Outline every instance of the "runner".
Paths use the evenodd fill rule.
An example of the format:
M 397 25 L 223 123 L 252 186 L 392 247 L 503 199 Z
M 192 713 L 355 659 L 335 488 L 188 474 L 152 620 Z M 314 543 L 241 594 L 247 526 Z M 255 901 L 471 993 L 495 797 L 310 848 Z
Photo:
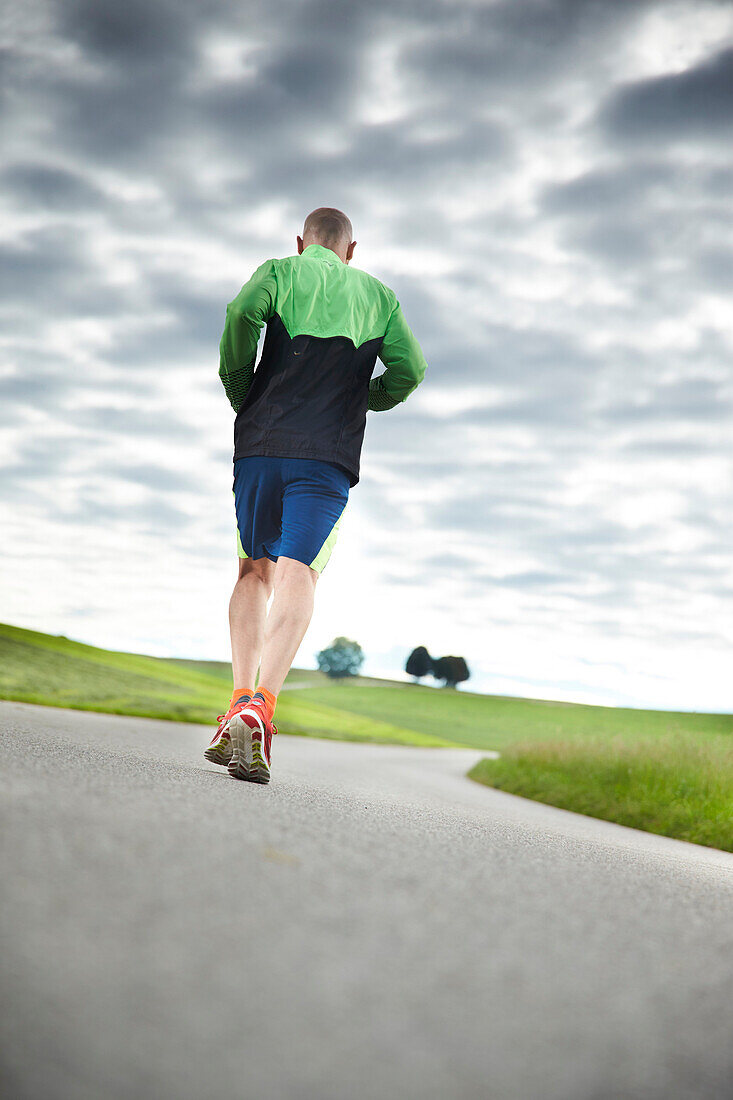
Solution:
M 386 411 L 405 401 L 423 379 L 427 365 L 393 291 L 368 273 L 349 266 L 356 244 L 349 219 L 337 209 L 322 207 L 307 215 L 297 255 L 264 261 L 228 307 L 220 348 L 220 377 L 236 415 L 234 434 L 234 494 L 238 533 L 239 576 L 229 605 L 234 691 L 205 757 L 227 767 L 231 777 L 262 783 L 269 782 L 276 699 L 312 617 L 316 582 L 330 558 L 351 489 L 357 484 L 367 410 Z M 255 370 L 259 333 L 267 324 L 262 354 Z M 387 369 L 372 379 L 377 356 Z M 267 602 L 275 591 L 268 616 Z

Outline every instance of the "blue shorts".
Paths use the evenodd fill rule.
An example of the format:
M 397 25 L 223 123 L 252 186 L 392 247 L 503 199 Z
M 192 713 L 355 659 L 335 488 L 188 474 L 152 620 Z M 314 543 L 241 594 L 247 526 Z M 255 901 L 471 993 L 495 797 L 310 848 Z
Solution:
M 320 574 L 330 557 L 349 495 L 350 479 L 346 471 L 335 464 L 323 460 L 266 456 L 247 456 L 234 461 L 234 491 L 238 533 L 238 557 L 255 559 L 266 557 L 275 562 L 280 555 L 297 559 Z

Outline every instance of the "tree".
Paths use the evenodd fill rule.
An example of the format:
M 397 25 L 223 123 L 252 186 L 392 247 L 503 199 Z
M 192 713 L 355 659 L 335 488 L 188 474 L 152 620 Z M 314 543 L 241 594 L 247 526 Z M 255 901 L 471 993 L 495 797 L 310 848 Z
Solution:
M 363 651 L 357 642 L 344 637 L 336 637 L 330 646 L 324 649 L 317 654 L 318 669 L 333 678 L 340 678 L 358 675 L 365 658 Z
M 425 675 L 431 675 L 438 680 L 443 680 L 446 687 L 455 687 L 458 683 L 469 679 L 470 674 L 464 657 L 447 656 L 436 659 L 432 658 L 424 645 L 414 649 L 406 662 L 405 671 L 418 680 Z
M 456 687 L 457 684 L 468 679 L 470 675 L 465 659 L 462 657 L 450 656 L 445 656 L 434 662 L 433 667 L 433 676 L 437 679 L 444 680 L 444 687 Z
M 412 651 L 406 663 L 405 670 L 408 675 L 412 676 L 417 680 L 431 673 L 433 668 L 433 661 L 429 654 L 428 650 L 423 646 L 419 646 Z

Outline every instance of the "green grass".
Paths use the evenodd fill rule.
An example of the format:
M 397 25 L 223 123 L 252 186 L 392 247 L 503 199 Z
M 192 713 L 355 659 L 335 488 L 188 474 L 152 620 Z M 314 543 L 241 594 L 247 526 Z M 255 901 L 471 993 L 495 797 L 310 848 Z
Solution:
M 59 637 L 0 624 L 0 698 L 62 707 L 207 724 L 211 726 L 228 703 L 231 690 L 231 670 L 227 663 L 167 660 L 104 650 Z M 277 722 L 280 732 L 338 739 L 432 746 L 444 745 L 449 742 L 412 728 L 405 728 L 380 716 L 369 717 L 323 701 L 310 700 L 308 690 L 301 691 L 283 691 L 278 701 Z M 326 676 L 316 671 L 292 669 L 286 682 L 328 681 Z
M 502 750 L 518 742 L 557 740 L 568 741 L 585 740 L 588 736 L 621 737 L 636 742 L 640 737 L 654 739 L 671 735 L 733 735 L 733 715 L 699 714 L 614 708 L 476 694 L 447 689 L 437 689 L 406 683 L 383 681 L 384 690 L 377 691 L 353 681 L 329 682 L 325 677 L 323 686 L 309 689 L 306 696 L 313 702 L 324 702 L 369 717 L 388 709 L 391 720 L 400 726 L 436 736 L 467 747 Z
M 610 740 L 596 737 L 574 742 L 519 743 L 512 746 L 497 760 L 482 759 L 468 774 L 472 778 L 487 785 L 548 804 L 647 831 L 733 852 L 733 744 L 729 736 L 695 737 L 688 736 L 642 739 L 635 743 L 619 736 Z
M 292 669 L 278 699 L 277 722 L 280 732 L 345 740 L 499 750 L 499 761 L 482 761 L 471 773 L 476 780 L 540 801 L 647 830 L 732 850 L 733 790 L 733 715 L 635 710 L 483 695 L 366 677 L 334 682 L 316 670 Z M 231 688 L 231 666 L 225 662 L 162 659 L 104 650 L 65 639 L 0 624 L 0 698 L 98 711 L 211 724 L 227 704 Z

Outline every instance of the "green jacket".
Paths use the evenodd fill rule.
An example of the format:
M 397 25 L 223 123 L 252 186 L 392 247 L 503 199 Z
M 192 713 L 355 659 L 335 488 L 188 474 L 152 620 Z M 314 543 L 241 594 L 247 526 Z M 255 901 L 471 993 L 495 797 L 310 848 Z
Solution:
M 368 273 L 343 263 L 333 251 L 321 245 L 309 245 L 301 255 L 265 261 L 228 306 L 220 348 L 219 376 L 237 416 L 235 427 L 235 458 L 256 454 L 328 458 L 348 470 L 355 485 L 357 478 L 367 410 L 385 411 L 405 401 L 423 379 L 427 367 L 420 346 L 408 326 L 394 292 Z M 262 355 L 255 371 L 258 341 L 263 324 L 268 324 Z M 372 379 L 377 356 L 386 367 L 383 373 Z

